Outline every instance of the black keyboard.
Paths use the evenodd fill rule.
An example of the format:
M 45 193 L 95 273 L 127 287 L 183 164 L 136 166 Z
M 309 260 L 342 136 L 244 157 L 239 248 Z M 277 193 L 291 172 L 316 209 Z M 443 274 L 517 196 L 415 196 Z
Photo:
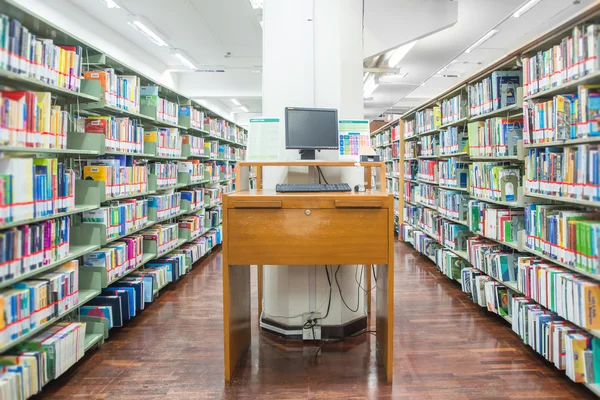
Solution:
M 276 192 L 350 192 L 351 190 L 350 186 L 346 182 L 341 184 L 276 184 Z

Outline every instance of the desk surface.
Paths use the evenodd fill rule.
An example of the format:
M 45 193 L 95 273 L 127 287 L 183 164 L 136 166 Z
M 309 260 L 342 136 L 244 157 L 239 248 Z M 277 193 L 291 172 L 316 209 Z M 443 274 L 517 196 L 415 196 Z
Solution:
M 233 199 L 245 197 L 254 198 L 258 197 L 265 198 L 270 197 L 274 198 L 295 197 L 304 197 L 309 198 L 322 197 L 331 198 L 354 199 L 366 200 L 367 199 L 386 199 L 393 196 L 391 193 L 383 192 L 379 190 L 368 190 L 365 192 L 287 192 L 276 192 L 275 190 L 263 189 L 254 189 L 252 190 L 247 190 L 234 192 L 226 194 L 229 199 Z
M 238 162 L 238 166 L 312 166 L 335 167 L 351 167 L 355 166 L 366 167 L 383 167 L 383 161 L 375 162 L 365 162 L 343 161 L 312 160 L 291 160 L 289 161 L 242 161 Z

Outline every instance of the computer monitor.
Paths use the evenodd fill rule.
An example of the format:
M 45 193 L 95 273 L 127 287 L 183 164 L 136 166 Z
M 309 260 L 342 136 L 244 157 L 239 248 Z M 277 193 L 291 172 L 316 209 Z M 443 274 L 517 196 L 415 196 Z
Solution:
M 337 109 L 305 108 L 287 107 L 285 110 L 285 127 L 286 149 L 299 149 L 302 160 L 315 160 L 315 150 L 334 150 L 339 149 L 338 126 L 338 118 Z

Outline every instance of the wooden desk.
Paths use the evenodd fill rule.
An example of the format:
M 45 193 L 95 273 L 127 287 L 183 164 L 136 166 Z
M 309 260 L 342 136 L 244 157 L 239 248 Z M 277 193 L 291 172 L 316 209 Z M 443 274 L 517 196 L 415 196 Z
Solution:
M 231 193 L 223 196 L 223 269 L 225 380 L 230 382 L 241 359 L 246 355 L 251 339 L 250 284 L 250 265 L 291 265 L 376 264 L 377 283 L 376 316 L 378 363 L 385 368 L 387 381 L 392 382 L 393 341 L 393 288 L 394 222 L 393 195 L 379 191 L 335 193 L 278 193 L 274 191 L 258 189 Z

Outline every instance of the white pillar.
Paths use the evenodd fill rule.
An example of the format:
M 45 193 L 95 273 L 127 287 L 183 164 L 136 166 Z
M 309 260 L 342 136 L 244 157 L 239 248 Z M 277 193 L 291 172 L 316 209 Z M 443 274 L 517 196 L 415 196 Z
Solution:
M 337 108 L 339 119 L 363 119 L 362 80 L 362 0 L 264 0 L 263 65 L 263 117 L 278 117 L 284 122 L 284 110 L 286 106 L 304 107 Z M 301 324 L 301 317 L 289 318 L 321 307 L 322 316 L 326 312 L 329 289 L 324 266 L 305 267 L 265 266 L 264 275 L 264 315 L 280 323 L 290 326 Z M 351 308 L 356 308 L 358 299 L 358 311 L 352 313 L 341 302 L 334 274 L 337 266 L 330 266 L 333 288 L 330 314 L 322 325 L 340 325 L 365 315 L 363 290 L 359 291 L 355 278 L 355 266 L 343 266 L 337 276 L 344 299 Z M 307 168 L 264 168 L 264 188 L 274 188 L 275 184 L 288 181 L 288 173 L 294 173 L 294 179 L 307 179 Z M 329 181 L 346 182 L 353 186 L 363 181 L 363 171 L 357 168 L 341 168 L 337 170 L 325 168 L 324 172 Z M 283 122 L 280 127 L 280 160 L 299 159 L 297 151 L 285 150 Z M 319 159 L 338 160 L 338 154 L 334 151 L 324 151 L 316 154 Z

